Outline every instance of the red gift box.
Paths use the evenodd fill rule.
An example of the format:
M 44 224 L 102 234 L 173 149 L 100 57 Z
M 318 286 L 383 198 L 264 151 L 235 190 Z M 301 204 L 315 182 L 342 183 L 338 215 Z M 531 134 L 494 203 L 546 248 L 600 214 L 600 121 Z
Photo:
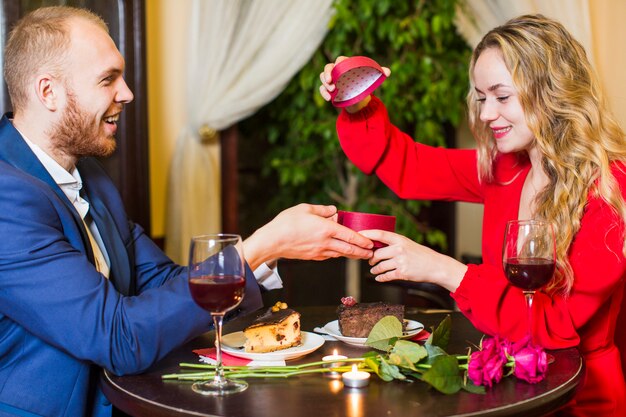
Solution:
M 396 219 L 395 216 L 358 212 L 340 211 L 339 209 L 337 222 L 355 231 L 377 229 L 394 232 Z M 374 247 L 375 249 L 387 246 L 383 242 L 374 241 Z

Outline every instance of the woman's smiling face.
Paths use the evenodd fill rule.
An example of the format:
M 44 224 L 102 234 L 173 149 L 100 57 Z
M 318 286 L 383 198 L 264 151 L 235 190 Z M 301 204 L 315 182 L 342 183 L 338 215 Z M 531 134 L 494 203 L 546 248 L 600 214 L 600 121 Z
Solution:
M 488 48 L 483 51 L 475 63 L 473 74 L 473 80 L 480 107 L 480 120 L 491 129 L 498 151 L 504 153 L 508 153 L 529 150 L 534 142 L 534 136 L 527 125 L 524 112 L 520 102 L 510 73 L 505 64 L 500 50 L 496 48 Z

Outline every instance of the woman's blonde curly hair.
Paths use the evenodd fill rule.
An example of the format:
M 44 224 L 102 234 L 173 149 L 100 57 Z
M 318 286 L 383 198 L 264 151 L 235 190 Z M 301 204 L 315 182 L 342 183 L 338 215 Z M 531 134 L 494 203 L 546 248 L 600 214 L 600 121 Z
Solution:
M 599 82 L 582 46 L 560 23 L 540 15 L 524 15 L 488 32 L 474 50 L 470 64 L 470 80 L 479 55 L 486 49 L 495 48 L 501 52 L 505 64 L 510 72 L 529 128 L 534 136 L 534 145 L 540 150 L 542 167 L 549 177 L 549 184 L 536 197 L 535 218 L 551 222 L 557 231 L 557 273 L 546 289 L 551 292 L 569 293 L 573 285 L 574 277 L 568 258 L 568 250 L 581 225 L 581 220 L 589 194 L 597 196 L 610 205 L 622 221 L 626 222 L 625 202 L 611 170 L 611 161 L 626 161 L 626 144 L 623 132 L 612 116 L 604 100 Z M 478 144 L 478 169 L 482 181 L 494 181 L 493 165 L 497 152 L 496 145 L 488 126 L 479 119 L 480 109 L 473 86 L 468 95 L 469 123 Z M 621 251 L 626 254 L 626 240 Z

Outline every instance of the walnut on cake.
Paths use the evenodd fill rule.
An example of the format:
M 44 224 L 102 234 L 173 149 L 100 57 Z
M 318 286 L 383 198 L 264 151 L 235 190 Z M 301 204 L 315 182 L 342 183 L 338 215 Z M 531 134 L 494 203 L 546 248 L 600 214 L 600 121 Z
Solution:
M 339 330 L 343 336 L 363 338 L 367 338 L 375 324 L 381 319 L 386 316 L 395 316 L 403 325 L 403 329 L 407 328 L 404 319 L 404 305 L 395 304 L 391 304 L 383 302 L 365 303 L 358 303 L 351 297 L 345 297 L 337 309 L 339 326 Z
M 261 353 L 272 352 L 285 349 L 292 347 L 301 345 L 302 341 L 300 326 L 300 314 L 292 309 L 288 308 L 287 304 L 282 302 L 278 302 L 261 316 L 256 319 L 251 325 L 245 328 L 243 332 L 246 339 L 244 346 L 246 352 L 251 353 Z

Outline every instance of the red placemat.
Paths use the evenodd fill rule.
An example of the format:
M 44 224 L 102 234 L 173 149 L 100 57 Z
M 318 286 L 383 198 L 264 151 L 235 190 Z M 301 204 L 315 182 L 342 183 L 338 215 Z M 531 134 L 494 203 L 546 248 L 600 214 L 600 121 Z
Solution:
M 248 359 L 239 358 L 228 354 L 222 351 L 222 361 L 223 365 L 228 366 L 246 366 L 252 361 Z M 206 348 L 202 349 L 197 349 L 192 351 L 198 355 L 210 358 L 214 360 L 216 359 L 216 348 Z
M 423 330 L 421 331 L 409 339 L 409 340 L 418 342 L 422 341 L 426 341 L 430 336 L 430 332 L 426 331 L 427 330 Z

